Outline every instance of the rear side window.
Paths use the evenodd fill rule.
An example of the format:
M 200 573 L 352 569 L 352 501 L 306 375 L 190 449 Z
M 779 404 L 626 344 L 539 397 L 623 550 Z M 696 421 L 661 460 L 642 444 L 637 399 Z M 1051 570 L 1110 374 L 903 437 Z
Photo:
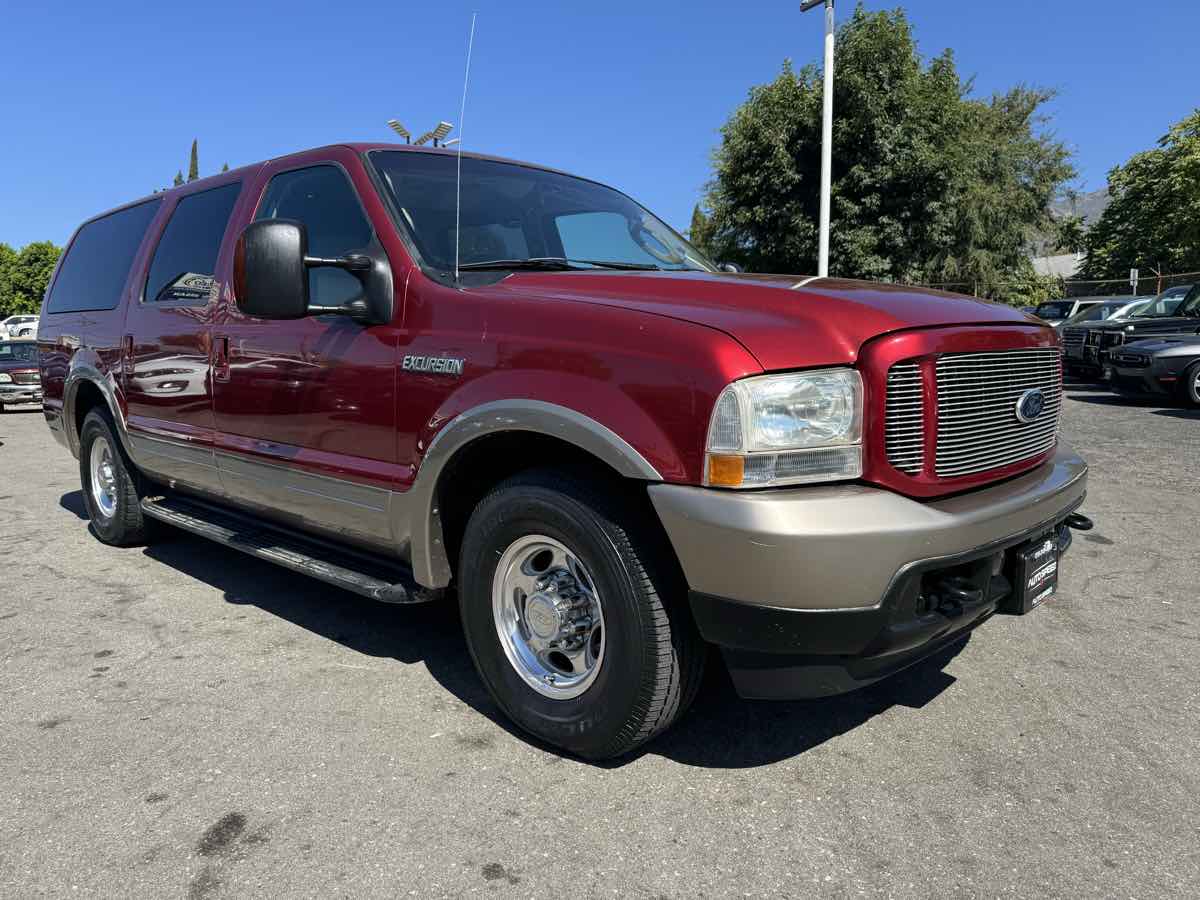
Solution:
M 229 219 L 241 189 L 241 183 L 234 183 L 188 196 L 182 199 L 174 210 L 155 251 L 145 287 L 144 300 L 148 302 L 182 301 L 201 304 L 207 303 L 214 280 L 218 254 Z
M 373 231 L 360 205 L 354 189 L 340 168 L 329 165 L 318 166 L 282 173 L 272 178 L 257 211 L 256 220 L 279 218 L 299 221 L 306 226 L 309 253 L 314 256 L 331 258 L 366 249 L 373 239 Z M 341 269 L 322 267 L 309 270 L 310 294 L 313 304 L 336 306 L 352 301 L 362 294 L 362 284 L 356 277 Z
M 79 230 L 59 268 L 46 304 L 47 313 L 58 313 L 115 309 L 118 304 L 131 266 L 149 225 L 158 211 L 162 199 L 155 199 L 89 222 Z

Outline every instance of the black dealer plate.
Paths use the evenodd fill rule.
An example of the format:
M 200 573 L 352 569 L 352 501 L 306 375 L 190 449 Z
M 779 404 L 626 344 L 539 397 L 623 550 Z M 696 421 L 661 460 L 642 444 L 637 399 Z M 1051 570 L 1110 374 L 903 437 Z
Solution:
M 1059 547 L 1057 536 L 1053 532 L 1015 549 L 1015 584 L 1018 614 L 1027 613 L 1047 600 L 1055 593 L 1058 583 Z

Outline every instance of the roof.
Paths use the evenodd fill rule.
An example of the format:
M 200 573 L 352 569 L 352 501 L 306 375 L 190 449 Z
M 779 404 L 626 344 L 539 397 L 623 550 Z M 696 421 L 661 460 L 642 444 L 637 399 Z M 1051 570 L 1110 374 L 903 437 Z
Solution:
M 186 182 L 118 205 L 93 215 L 84 220 L 80 226 L 127 208 L 155 199 L 178 193 L 189 193 L 232 181 L 266 164 L 324 150 L 347 149 L 360 154 L 383 150 L 445 155 L 457 158 L 461 152 L 457 146 L 453 149 L 388 142 L 343 142 L 299 150 L 282 156 L 272 157 L 209 176 Z M 603 183 L 544 165 L 462 150 L 461 155 L 465 158 L 469 158 L 504 163 L 532 168 L 589 181 L 609 187 Z

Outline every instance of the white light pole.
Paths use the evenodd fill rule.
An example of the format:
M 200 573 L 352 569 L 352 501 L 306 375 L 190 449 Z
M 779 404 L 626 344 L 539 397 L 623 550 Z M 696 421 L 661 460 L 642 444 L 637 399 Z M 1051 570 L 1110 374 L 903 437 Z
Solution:
M 821 193 L 820 206 L 818 275 L 825 278 L 829 273 L 829 258 L 831 214 L 832 146 L 833 116 L 833 93 L 835 26 L 834 0 L 805 0 L 801 4 L 801 13 L 824 4 L 825 11 L 824 68 Z

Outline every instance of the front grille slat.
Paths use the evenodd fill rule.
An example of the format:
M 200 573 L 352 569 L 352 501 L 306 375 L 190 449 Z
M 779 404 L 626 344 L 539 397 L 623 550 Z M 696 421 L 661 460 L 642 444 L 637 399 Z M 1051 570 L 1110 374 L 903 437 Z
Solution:
M 39 373 L 32 373 L 18 372 L 11 375 L 13 383 L 25 385 L 36 384 L 40 383 L 40 377 Z
M 1056 443 L 1062 404 L 1061 380 L 1062 358 L 1058 346 L 999 351 L 984 351 L 946 354 L 936 359 L 933 370 L 937 388 L 937 409 L 929 412 L 937 421 L 937 446 L 931 469 L 936 478 L 949 479 L 983 473 L 1037 457 L 1051 449 Z M 919 365 L 912 360 L 894 364 L 888 372 L 885 429 L 886 456 L 893 467 L 912 476 L 926 471 L 924 394 Z M 1017 418 L 1016 406 L 1021 397 L 1032 388 L 1043 391 L 1044 407 L 1032 422 L 1024 423 Z M 1070 329 L 1070 344 L 1083 343 L 1084 329 Z
M 889 461 L 896 469 L 910 475 L 920 475 L 925 465 L 924 440 L 924 392 L 919 365 L 914 362 L 896 364 L 888 372 L 885 420 L 885 448 Z

